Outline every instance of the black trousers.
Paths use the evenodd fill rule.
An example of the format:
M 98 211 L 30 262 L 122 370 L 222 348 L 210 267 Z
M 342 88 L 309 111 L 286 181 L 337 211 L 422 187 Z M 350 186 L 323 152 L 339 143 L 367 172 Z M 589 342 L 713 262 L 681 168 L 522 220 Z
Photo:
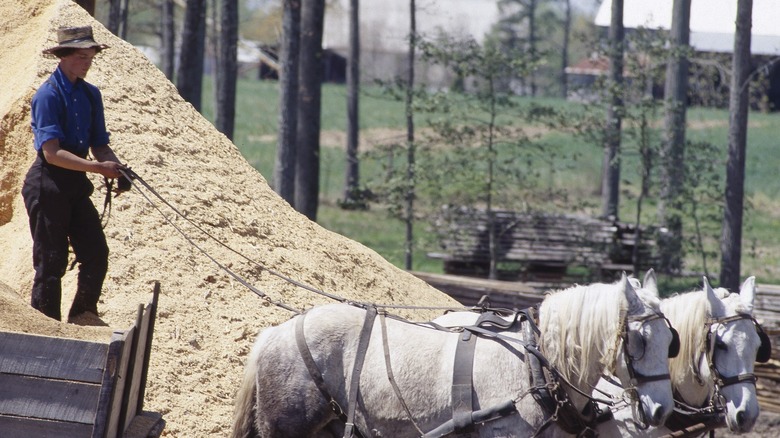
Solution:
M 97 315 L 97 306 L 108 265 L 108 248 L 98 212 L 89 197 L 95 189 L 84 172 L 77 172 L 50 165 L 39 157 L 31 167 L 26 176 L 22 191 L 33 241 L 33 263 L 35 271 L 31 302 L 32 307 L 57 320 L 61 320 L 61 280 L 67 269 L 69 246 L 72 246 L 79 268 L 76 295 L 68 316 L 74 316 L 89 310 Z

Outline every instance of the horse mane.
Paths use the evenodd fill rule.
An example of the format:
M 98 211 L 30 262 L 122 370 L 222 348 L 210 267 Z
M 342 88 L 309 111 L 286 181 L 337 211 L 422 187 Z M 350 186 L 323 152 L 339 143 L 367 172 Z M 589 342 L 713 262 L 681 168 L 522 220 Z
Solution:
M 698 366 L 698 359 L 705 348 L 706 334 L 704 328 L 706 323 L 712 316 L 712 310 L 704 290 L 676 295 L 666 299 L 662 304 L 662 311 L 669 320 L 672 326 L 677 330 L 681 340 L 679 354 L 674 358 L 670 359 L 669 367 L 672 384 L 676 387 L 684 382 L 685 377 L 694 372 L 693 367 Z
M 556 370 L 569 381 L 582 388 L 588 384 L 588 376 L 601 373 L 603 369 L 614 370 L 622 330 L 629 304 L 621 292 L 621 283 L 612 284 L 598 283 L 585 286 L 580 285 L 550 293 L 540 305 L 540 316 L 541 346 L 542 352 Z M 658 311 L 660 303 L 657 297 L 646 291 L 638 289 L 636 291 L 645 305 L 646 309 L 632 309 L 632 313 L 643 313 L 652 310 Z M 597 366 L 598 370 L 583 368 Z M 594 338 L 602 342 L 593 342 Z

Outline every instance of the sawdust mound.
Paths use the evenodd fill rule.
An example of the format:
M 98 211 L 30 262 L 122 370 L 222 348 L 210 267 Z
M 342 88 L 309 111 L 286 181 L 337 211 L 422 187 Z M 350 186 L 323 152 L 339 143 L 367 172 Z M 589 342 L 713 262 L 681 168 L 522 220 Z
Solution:
M 92 24 L 97 40 L 112 47 L 99 55 L 86 79 L 102 89 L 112 144 L 119 157 L 175 207 L 225 244 L 262 265 L 315 288 L 353 300 L 410 305 L 454 305 L 454 300 L 391 265 L 370 249 L 318 226 L 293 210 L 271 190 L 263 177 L 245 161 L 236 147 L 178 95 L 174 86 L 137 49 L 117 38 L 69 0 L 5 0 L 0 3 L 0 73 L 4 83 L 0 90 L 0 242 L 4 255 L 0 260 L 0 330 L 108 341 L 110 329 L 81 327 L 53 322 L 28 307 L 32 278 L 31 241 L 20 191 L 24 175 L 34 159 L 28 105 L 35 90 L 56 66 L 56 58 L 41 55 L 41 50 L 54 45 L 58 26 Z M 149 302 L 153 283 L 160 280 L 162 287 L 145 409 L 163 413 L 168 424 L 164 436 L 187 437 L 226 436 L 229 432 L 234 397 L 251 343 L 259 330 L 286 320 L 293 314 L 268 303 L 235 281 L 187 241 L 163 218 L 138 189 L 115 199 L 106 232 L 111 250 L 109 271 L 100 306 L 101 318 L 113 328 L 125 328 L 133 323 L 138 304 Z M 210 255 L 272 297 L 301 310 L 329 300 L 295 286 L 260 269 L 206 237 L 158 202 L 154 203 Z M 69 271 L 64 279 L 63 314 L 67 314 L 75 287 L 75 271 Z M 100 207 L 104 193 L 97 190 L 93 200 Z M 420 319 L 431 316 L 417 313 L 404 316 Z M 98 188 L 103 182 L 96 177 L 93 181 Z

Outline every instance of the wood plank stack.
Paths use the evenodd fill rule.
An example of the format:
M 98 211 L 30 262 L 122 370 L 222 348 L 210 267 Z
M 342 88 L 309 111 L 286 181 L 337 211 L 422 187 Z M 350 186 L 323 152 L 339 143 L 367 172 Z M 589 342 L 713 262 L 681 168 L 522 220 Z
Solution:
M 142 410 L 159 288 L 158 282 L 151 304 L 139 306 L 137 323 L 128 330 L 114 332 L 109 343 L 103 343 L 8 332 L 0 332 L 0 432 L 1 436 L 15 437 L 90 438 L 113 438 L 117 437 L 140 438 L 159 437 L 165 424 L 159 414 L 149 413 Z
M 435 226 L 440 243 L 441 251 L 427 254 L 432 258 L 443 259 L 445 273 L 457 275 L 487 276 L 491 255 L 490 241 L 492 237 L 502 279 L 565 281 L 569 266 L 585 268 L 591 276 L 586 280 L 600 280 L 622 271 L 632 272 L 635 243 L 636 227 L 630 224 L 575 215 L 494 211 L 489 214 L 483 210 L 459 208 L 443 210 Z M 652 228 L 640 229 L 638 259 L 641 271 L 657 265 L 656 230 Z

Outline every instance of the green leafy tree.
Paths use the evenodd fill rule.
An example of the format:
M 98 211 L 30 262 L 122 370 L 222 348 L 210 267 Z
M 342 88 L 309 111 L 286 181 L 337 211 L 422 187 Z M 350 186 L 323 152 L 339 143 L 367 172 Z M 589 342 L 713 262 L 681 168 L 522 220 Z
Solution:
M 428 128 L 425 135 L 416 137 L 414 142 L 417 152 L 414 168 L 416 178 L 412 183 L 394 160 L 387 159 L 388 170 L 383 184 L 375 186 L 375 190 L 391 207 L 391 211 L 401 218 L 408 193 L 413 190 L 419 206 L 416 217 L 433 219 L 442 213 L 441 207 L 447 205 L 458 207 L 445 210 L 454 214 L 472 214 L 477 210 L 485 213 L 488 229 L 486 236 L 491 256 L 489 277 L 497 278 L 498 240 L 504 231 L 495 219 L 495 210 L 517 207 L 532 200 L 530 194 L 540 178 L 540 169 L 534 164 L 542 154 L 541 147 L 513 123 L 529 114 L 521 110 L 516 97 L 499 86 L 508 76 L 525 74 L 529 64 L 522 52 L 507 53 L 492 42 L 481 46 L 473 40 L 457 40 L 442 34 L 438 39 L 420 41 L 421 58 L 428 62 L 445 66 L 453 76 L 462 80 L 463 91 L 414 92 L 415 112 L 424 117 Z M 394 156 L 401 144 L 387 150 L 387 157 Z M 396 94 L 400 99 L 404 94 L 396 87 Z M 522 192 L 530 195 L 523 199 Z

